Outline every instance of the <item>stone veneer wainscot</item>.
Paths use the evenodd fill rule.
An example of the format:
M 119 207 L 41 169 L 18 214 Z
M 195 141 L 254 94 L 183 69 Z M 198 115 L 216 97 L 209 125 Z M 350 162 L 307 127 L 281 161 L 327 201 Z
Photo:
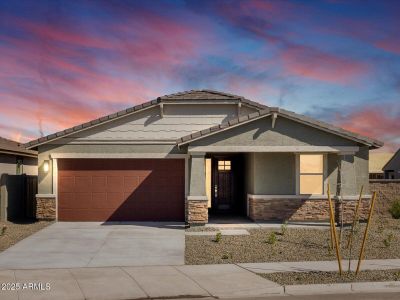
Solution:
M 186 202 L 186 219 L 188 224 L 191 225 L 203 225 L 207 223 L 208 223 L 208 200 L 189 200 L 189 198 Z
M 280 221 L 284 220 L 297 221 L 329 221 L 329 204 L 326 196 L 318 197 L 314 197 L 284 196 L 275 196 L 248 195 L 248 214 L 251 219 L 255 221 Z M 348 199 L 344 199 L 341 206 L 336 196 L 332 200 L 336 214 L 336 220 L 340 222 L 341 216 L 341 209 L 343 209 L 343 220 L 346 224 L 352 222 L 356 206 L 358 200 L 355 196 Z M 370 195 L 362 198 L 362 200 L 359 212 L 359 220 L 365 220 L 368 216 L 370 199 L 371 199 Z
M 37 195 L 36 198 L 36 218 L 39 220 L 55 220 L 56 218 L 56 201 L 55 196 L 51 196 L 47 195 L 45 196 L 41 195 Z

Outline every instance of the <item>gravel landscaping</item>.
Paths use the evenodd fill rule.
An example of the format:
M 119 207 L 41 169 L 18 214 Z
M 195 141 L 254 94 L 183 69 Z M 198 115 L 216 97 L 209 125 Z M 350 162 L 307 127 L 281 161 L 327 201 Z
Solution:
M 47 226 L 53 222 L 41 221 L 32 221 L 10 222 L 6 222 L 0 222 L 0 252 L 10 247 L 15 244 L 19 241 L 25 238 Z
M 186 264 L 211 264 L 234 263 L 262 262 L 335 260 L 335 251 L 330 246 L 330 233 L 329 229 L 324 230 L 307 228 L 288 228 L 284 234 L 278 229 L 249 229 L 250 235 L 244 236 L 222 236 L 219 242 L 215 242 L 215 236 L 186 236 L 186 245 L 185 258 Z M 400 220 L 378 217 L 372 221 L 365 253 L 365 259 L 379 259 L 400 258 Z M 359 224 L 354 238 L 352 256 L 353 260 L 358 258 L 359 249 L 366 224 Z M 342 258 L 349 258 L 349 250 L 342 249 Z M 347 240 L 348 227 L 343 234 L 343 248 Z
M 350 282 L 361 282 L 384 281 L 400 281 L 400 270 L 371 270 L 369 271 L 361 271 L 356 277 L 354 272 L 344 272 L 341 277 L 337 272 L 311 272 L 303 273 L 295 272 L 281 273 L 261 274 L 257 274 L 265 278 L 275 282 L 281 285 L 315 284 L 347 283 Z

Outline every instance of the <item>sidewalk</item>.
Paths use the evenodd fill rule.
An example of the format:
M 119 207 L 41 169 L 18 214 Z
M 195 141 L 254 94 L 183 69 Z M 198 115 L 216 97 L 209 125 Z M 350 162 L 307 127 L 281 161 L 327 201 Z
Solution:
M 262 297 L 282 294 L 284 291 L 283 287 L 271 281 L 265 279 L 236 265 L 203 265 L 195 266 L 186 265 L 182 266 L 162 266 L 128 267 L 90 268 L 28 270 L 6 270 L 0 271 L 0 283 L 36 283 L 36 287 L 40 287 L 38 283 L 42 284 L 44 289 L 49 282 L 51 290 L 37 290 L 27 289 L 16 291 L 0 291 L 0 299 L 26 300 L 45 299 L 127 299 L 195 297 L 231 298 L 250 297 Z
M 262 263 L 241 263 L 237 265 L 255 273 L 266 273 L 289 272 L 299 272 L 322 271 L 327 272 L 334 271 L 338 271 L 338 265 L 337 261 L 306 261 L 304 262 L 284 262 Z M 396 269 L 400 269 L 400 259 L 379 259 L 375 260 L 366 260 L 362 261 L 361 267 L 361 271 L 366 270 L 379 270 Z M 342 260 L 342 264 L 343 270 L 348 271 L 348 260 Z M 353 259 L 351 262 L 351 270 L 355 271 L 358 261 Z
M 256 275 L 255 273 L 290 272 L 329 271 L 337 271 L 337 261 L 317 261 L 313 262 L 250 263 L 244 264 L 161 266 L 129 267 L 117 267 L 58 269 L 14 270 L 0 270 L 0 283 L 8 283 L 27 284 L 28 288 L 17 290 L 0 290 L 0 299 L 24 300 L 47 299 L 141 299 L 149 298 L 223 298 L 262 297 L 278 295 L 291 295 L 337 293 L 374 292 L 400 292 L 400 282 L 364 283 L 357 283 L 318 285 L 282 286 Z M 400 268 L 400 259 L 368 260 L 363 262 L 362 270 L 393 269 Z M 51 288 L 46 290 L 46 284 Z

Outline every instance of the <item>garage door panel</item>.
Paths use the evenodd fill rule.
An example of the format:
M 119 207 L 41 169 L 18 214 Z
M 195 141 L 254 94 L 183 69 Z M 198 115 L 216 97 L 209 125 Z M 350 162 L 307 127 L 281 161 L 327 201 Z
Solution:
M 105 176 L 92 176 L 92 191 L 95 192 L 105 192 L 106 190 L 107 177 Z
M 59 193 L 58 198 L 58 207 L 62 208 L 63 207 L 69 207 L 70 203 L 72 203 L 73 202 L 75 197 L 75 193 L 71 192 L 62 192 L 64 193 Z
M 92 189 L 92 180 L 91 176 L 75 176 L 75 186 L 74 190 L 77 192 L 84 192 Z
M 77 209 L 73 208 L 75 209 L 60 209 L 59 212 L 59 220 L 62 221 L 95 221 L 108 220 L 112 215 L 112 211 L 111 213 L 109 209 Z
M 123 190 L 124 185 L 123 184 L 123 176 L 107 176 L 107 192 L 118 192 L 122 190 Z
M 59 220 L 70 221 L 184 221 L 184 160 L 170 159 L 91 159 L 65 160 L 59 159 L 59 202 L 58 206 Z
M 83 193 L 79 192 L 78 193 L 74 193 L 74 197 L 70 199 L 66 206 L 64 203 L 64 207 L 69 208 L 67 207 L 84 208 L 89 208 L 89 206 L 91 203 L 91 197 L 92 197 L 91 193 L 86 193 L 88 192 Z
M 123 184 L 124 188 L 124 192 L 129 193 L 133 193 L 139 186 L 139 177 L 137 176 L 124 176 L 124 182 Z
M 73 190 L 74 190 L 75 180 L 73 176 L 60 176 L 59 179 L 59 192 L 67 192 Z

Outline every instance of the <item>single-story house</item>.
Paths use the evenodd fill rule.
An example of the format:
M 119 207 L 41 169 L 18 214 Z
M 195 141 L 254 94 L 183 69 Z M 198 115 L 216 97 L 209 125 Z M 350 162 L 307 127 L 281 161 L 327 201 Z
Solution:
M 17 175 L 23 174 L 32 175 L 38 175 L 37 161 L 38 163 L 37 155 L 37 151 L 32 150 L 28 150 L 21 144 L 15 141 L 0 137 L 0 177 L 2 174 Z
M 383 170 L 385 175 L 385 179 L 400 179 L 400 149 L 397 150 L 397 151 L 385 165 L 384 164 Z
M 332 195 L 342 196 L 344 208 L 348 208 L 344 215 L 352 213 L 361 185 L 368 195 L 368 168 L 369 150 L 381 147 L 384 143 L 287 110 L 263 105 L 240 96 L 209 90 L 193 90 L 159 97 L 153 100 L 27 143 L 25 147 L 39 151 L 39 182 L 37 200 L 37 217 L 66 221 L 185 221 L 190 224 L 203 224 L 208 222 L 209 215 L 227 214 L 248 216 L 251 220 L 324 220 L 328 219 L 327 186 L 329 182 Z M 366 194 L 365 209 L 369 198 Z
M 393 156 L 393 153 L 380 152 L 376 153 L 372 150 L 369 154 L 369 178 L 372 179 L 383 179 L 385 178 L 385 174 L 383 170 L 384 167 Z

